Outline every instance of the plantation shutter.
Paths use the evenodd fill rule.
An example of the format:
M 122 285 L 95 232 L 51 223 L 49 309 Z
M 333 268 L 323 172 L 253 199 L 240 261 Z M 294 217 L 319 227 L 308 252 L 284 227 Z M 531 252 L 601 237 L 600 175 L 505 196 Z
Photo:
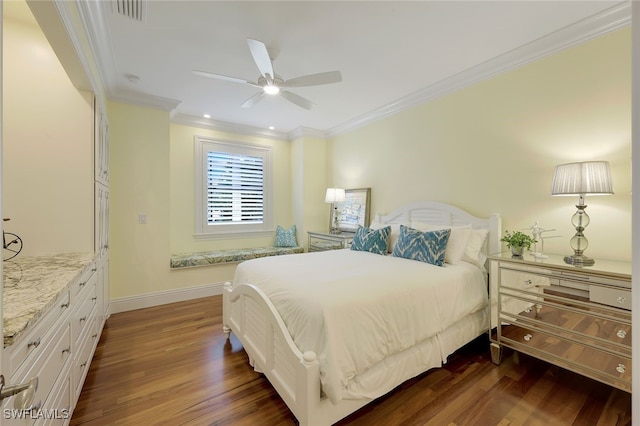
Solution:
M 256 156 L 225 152 L 207 151 L 207 224 L 211 225 L 220 224 L 248 224 L 263 223 L 264 219 L 264 158 Z

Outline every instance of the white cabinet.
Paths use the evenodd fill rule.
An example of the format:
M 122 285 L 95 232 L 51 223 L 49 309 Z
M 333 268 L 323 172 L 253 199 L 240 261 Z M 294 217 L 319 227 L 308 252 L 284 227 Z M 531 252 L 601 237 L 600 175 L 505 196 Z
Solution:
M 507 255 L 491 256 L 490 276 L 492 307 L 492 358 L 495 363 L 501 362 L 502 346 L 530 355 L 631 393 L 631 359 L 632 355 L 631 338 L 631 263 L 602 260 L 587 268 L 577 268 L 564 262 L 561 256 L 550 255 L 549 259 L 538 261 L 534 259 L 514 259 Z
M 26 383 L 33 377 L 38 377 L 38 386 L 31 407 L 21 407 L 16 397 L 7 398 L 2 402 L 3 418 L 2 424 L 19 425 L 46 424 L 68 424 L 70 418 L 80 393 L 103 327 L 103 304 L 100 302 L 105 291 L 103 287 L 105 281 L 100 279 L 98 264 L 93 260 L 87 263 L 78 275 L 59 292 L 53 303 L 49 303 L 40 315 L 36 315 L 26 330 L 9 346 L 5 347 L 6 359 L 3 368 L 8 374 L 11 383 Z M 45 282 L 50 275 L 44 266 L 41 281 Z M 13 415 L 6 416 L 11 411 Z M 34 411 L 27 410 L 35 407 Z
M 108 186 L 109 184 L 109 127 L 107 115 L 100 105 L 96 98 L 94 98 L 94 180 Z
M 94 211 L 94 249 L 96 256 L 97 288 L 98 288 L 96 321 L 101 329 L 110 313 L 109 284 L 108 268 L 109 264 L 109 137 L 109 125 L 106 113 L 96 98 L 94 102 L 94 159 L 95 163 L 94 172 L 94 197 L 95 202 Z
M 100 182 L 95 182 L 95 221 L 94 228 L 95 232 L 94 241 L 94 250 L 98 259 L 102 258 L 107 256 L 109 245 L 109 188 Z

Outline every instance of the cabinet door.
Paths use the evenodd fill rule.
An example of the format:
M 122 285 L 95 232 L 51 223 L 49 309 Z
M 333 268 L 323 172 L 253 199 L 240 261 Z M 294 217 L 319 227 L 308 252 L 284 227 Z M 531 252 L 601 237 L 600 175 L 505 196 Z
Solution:
M 109 185 L 109 126 L 106 114 L 102 109 L 98 101 L 94 97 L 94 181 Z
M 98 258 L 105 257 L 109 246 L 109 188 L 99 182 L 95 182 L 95 218 L 94 229 L 95 233 L 94 244 L 94 250 Z

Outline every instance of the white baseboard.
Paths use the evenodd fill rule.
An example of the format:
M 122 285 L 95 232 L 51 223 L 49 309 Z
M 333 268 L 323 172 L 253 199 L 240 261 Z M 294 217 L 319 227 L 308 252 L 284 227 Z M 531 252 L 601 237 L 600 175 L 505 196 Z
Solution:
M 183 301 L 222 294 L 224 282 L 220 282 L 181 289 L 168 290 L 155 293 L 112 299 L 110 302 L 110 314 L 129 311 Z

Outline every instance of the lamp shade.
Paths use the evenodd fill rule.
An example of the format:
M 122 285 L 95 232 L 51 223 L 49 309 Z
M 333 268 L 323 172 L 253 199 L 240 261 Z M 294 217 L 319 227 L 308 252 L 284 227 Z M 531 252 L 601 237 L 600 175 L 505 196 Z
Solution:
M 345 199 L 345 190 L 340 188 L 327 188 L 326 192 L 325 201 L 327 203 L 343 202 Z
M 594 195 L 613 194 L 611 174 L 610 170 L 609 163 L 605 161 L 593 161 L 589 162 L 577 162 L 558 165 L 555 168 L 551 188 L 551 195 L 584 195 L 589 194 Z

